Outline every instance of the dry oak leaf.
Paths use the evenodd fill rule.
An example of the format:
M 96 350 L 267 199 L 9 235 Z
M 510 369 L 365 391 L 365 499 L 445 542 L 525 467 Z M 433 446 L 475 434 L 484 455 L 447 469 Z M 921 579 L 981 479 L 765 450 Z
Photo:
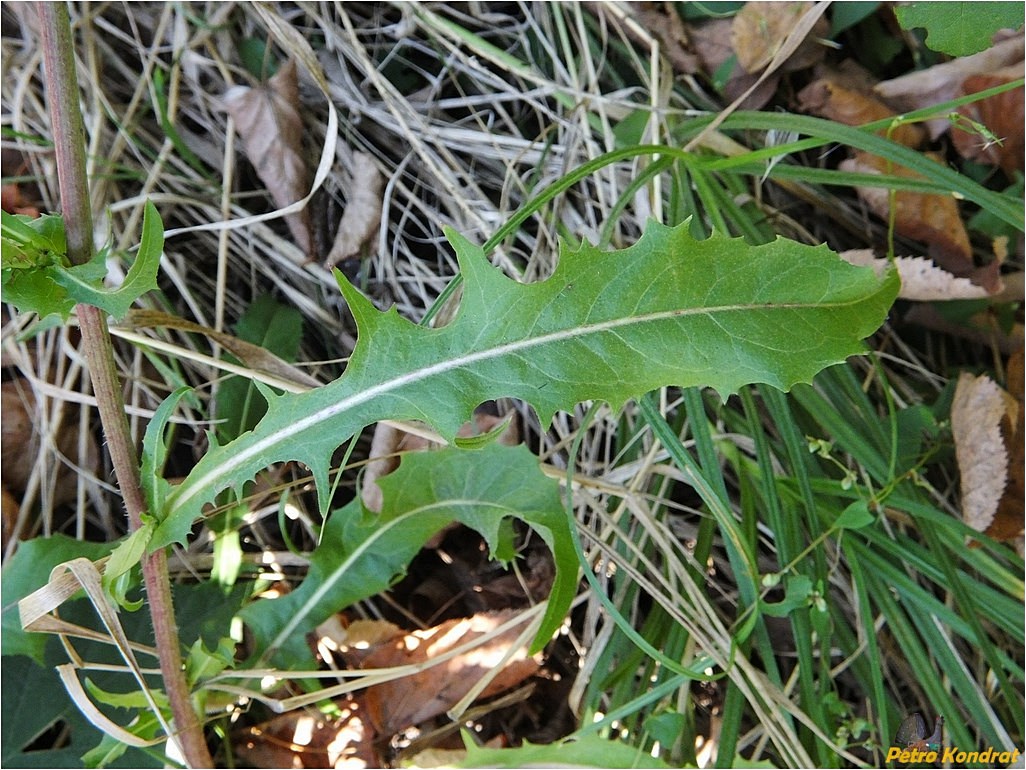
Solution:
M 962 277 L 973 275 L 978 283 L 992 292 L 998 290 L 999 280 L 996 269 L 974 272 L 971 245 L 955 199 L 949 195 L 919 193 L 911 191 L 897 191 L 894 197 L 896 230 L 900 234 L 927 244 L 929 257 L 942 267 L 957 276 Z M 840 162 L 839 168 L 844 171 L 874 174 L 887 174 L 912 178 L 922 178 L 918 174 L 872 154 L 859 151 L 851 159 Z M 884 187 L 858 186 L 857 194 L 873 213 L 887 221 L 891 204 L 891 192 Z M 936 158 L 926 153 L 926 157 Z
M 1026 49 L 1024 37 L 1021 33 L 996 44 L 989 49 L 970 56 L 961 57 L 876 84 L 873 89 L 876 94 L 903 112 L 908 112 L 946 102 L 967 93 L 972 93 L 980 89 L 967 90 L 963 86 L 964 81 L 972 75 L 992 73 L 1012 64 L 1018 66 L 1019 77 L 1022 77 L 1022 63 Z M 926 123 L 931 139 L 935 139 L 949 129 L 952 123 L 943 115 Z M 1020 110 L 1019 123 L 1021 132 L 1022 114 Z
M 987 290 L 965 278 L 959 278 L 940 268 L 928 259 L 921 257 L 896 257 L 895 263 L 901 282 L 898 298 L 919 301 L 935 301 L 984 298 L 990 294 Z M 872 249 L 861 249 L 841 252 L 839 256 L 854 265 L 873 268 L 878 275 L 883 275 L 889 264 L 888 260 L 875 257 Z
M 234 121 L 236 130 L 242 140 L 246 154 L 279 210 L 303 198 L 310 192 L 309 172 L 302 146 L 303 126 L 300 114 L 297 66 L 295 60 L 289 60 L 264 86 L 253 88 L 235 85 L 224 94 L 223 103 Z M 309 210 L 305 209 L 285 217 L 295 243 L 308 256 L 312 255 L 313 241 Z
M 747 2 L 734 17 L 731 26 L 731 44 L 741 66 L 747 73 L 758 73 L 768 65 L 802 16 L 814 5 L 810 2 Z M 816 41 L 829 35 L 829 24 L 824 16 L 820 16 L 812 32 L 782 66 L 781 71 L 794 71 L 810 67 L 822 60 L 826 49 Z
M 347 204 L 339 224 L 333 246 L 326 260 L 326 267 L 331 267 L 346 259 L 358 254 L 363 243 L 372 237 L 377 230 L 382 218 L 382 195 L 384 184 L 384 177 L 378 169 L 371 155 L 358 151 L 353 153 L 353 157 L 349 183 Z
M 478 697 L 486 698 L 513 688 L 538 670 L 537 660 L 526 655 L 526 646 L 507 656 L 510 647 L 523 632 L 523 624 L 515 624 L 481 644 L 440 664 L 428 667 L 418 673 L 369 687 L 365 693 L 367 715 L 380 735 L 391 735 L 449 711 L 458 703 L 486 676 L 493 676 Z M 387 668 L 404 665 L 423 664 L 487 634 L 516 617 L 518 613 L 509 611 L 478 613 L 470 618 L 450 620 L 430 629 L 410 632 L 403 637 L 377 646 L 363 659 L 362 668 Z
M 1025 160 L 1023 123 L 1024 119 L 1024 88 L 1020 87 L 958 108 L 958 113 L 984 126 L 993 133 L 1001 143 L 987 141 L 985 137 L 974 131 L 957 128 L 952 131 L 952 142 L 956 149 L 963 157 L 977 162 L 1000 166 L 1009 178 L 1014 178 L 1014 174 L 1023 170 Z M 970 76 L 962 83 L 962 91 L 966 94 L 975 93 L 1019 79 L 1023 74 L 1022 62 L 991 73 Z
M 967 525 L 980 532 L 986 531 L 993 522 L 1009 481 L 1009 453 L 1002 434 L 1002 422 L 1010 419 L 1013 425 L 1018 422 L 1021 409 L 1017 401 L 986 375 L 975 377 L 968 373 L 961 373 L 957 384 L 951 410 L 951 423 L 961 481 L 963 520 Z

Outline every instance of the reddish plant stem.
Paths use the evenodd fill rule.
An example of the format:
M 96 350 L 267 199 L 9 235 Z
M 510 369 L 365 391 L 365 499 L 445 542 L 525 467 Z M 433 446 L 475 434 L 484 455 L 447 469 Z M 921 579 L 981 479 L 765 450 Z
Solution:
M 91 206 L 85 162 L 85 132 L 80 107 L 72 35 L 67 5 L 62 2 L 42 2 L 37 4 L 43 47 L 47 93 L 53 131 L 68 254 L 72 264 L 83 264 L 93 257 Z M 138 458 L 131 436 L 105 314 L 91 305 L 80 304 L 76 306 L 85 357 L 114 469 L 127 511 L 130 529 L 139 529 L 146 504 L 140 483 Z M 180 645 L 174 616 L 165 549 L 143 556 L 142 570 L 166 694 L 170 702 L 178 742 L 189 767 L 212 767 L 213 763 L 203 735 L 202 725 L 192 703 L 183 667 Z

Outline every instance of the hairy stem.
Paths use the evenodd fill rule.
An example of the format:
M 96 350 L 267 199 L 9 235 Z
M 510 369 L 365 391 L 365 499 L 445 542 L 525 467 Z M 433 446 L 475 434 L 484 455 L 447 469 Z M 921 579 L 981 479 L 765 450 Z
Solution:
M 53 131 L 69 260 L 75 265 L 88 262 L 93 254 L 91 207 L 85 161 L 85 133 L 79 102 L 73 42 L 67 5 L 62 2 L 42 2 L 37 5 L 42 37 L 47 93 Z M 81 304 L 76 307 L 86 360 L 98 406 L 103 429 L 132 530 L 139 528 L 146 505 L 140 484 L 138 459 L 130 433 L 105 314 L 93 306 Z M 192 767 L 212 767 L 212 761 L 203 735 L 202 726 L 193 706 L 185 677 L 171 597 L 165 549 L 143 556 L 143 575 L 165 689 L 170 702 L 179 745 L 185 761 Z

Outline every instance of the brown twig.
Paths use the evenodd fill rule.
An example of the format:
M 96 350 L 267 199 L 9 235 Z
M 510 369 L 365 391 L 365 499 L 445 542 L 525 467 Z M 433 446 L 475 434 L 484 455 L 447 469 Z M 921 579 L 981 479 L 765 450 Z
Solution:
M 85 163 L 85 132 L 80 106 L 72 35 L 67 5 L 62 2 L 42 2 L 37 5 L 44 57 L 47 95 L 54 139 L 68 254 L 72 264 L 86 264 L 93 255 L 91 207 Z M 146 505 L 140 484 L 138 459 L 131 437 L 105 314 L 95 307 L 81 303 L 76 307 L 87 365 L 97 401 L 103 429 L 132 530 L 139 528 Z M 192 703 L 184 672 L 178 635 L 173 612 L 165 549 L 144 556 L 142 562 L 144 580 L 166 694 L 170 702 L 179 745 L 189 767 L 212 767 L 212 761 L 203 735 L 202 726 Z

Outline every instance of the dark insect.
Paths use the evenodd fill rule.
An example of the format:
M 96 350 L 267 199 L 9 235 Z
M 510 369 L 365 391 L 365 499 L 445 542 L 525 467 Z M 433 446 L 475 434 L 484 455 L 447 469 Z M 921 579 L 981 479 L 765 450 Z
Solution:
M 939 751 L 943 730 L 943 716 L 936 717 L 933 734 L 927 737 L 926 732 L 926 724 L 922 716 L 918 713 L 914 713 L 903 720 L 895 737 L 895 744 L 919 751 Z

